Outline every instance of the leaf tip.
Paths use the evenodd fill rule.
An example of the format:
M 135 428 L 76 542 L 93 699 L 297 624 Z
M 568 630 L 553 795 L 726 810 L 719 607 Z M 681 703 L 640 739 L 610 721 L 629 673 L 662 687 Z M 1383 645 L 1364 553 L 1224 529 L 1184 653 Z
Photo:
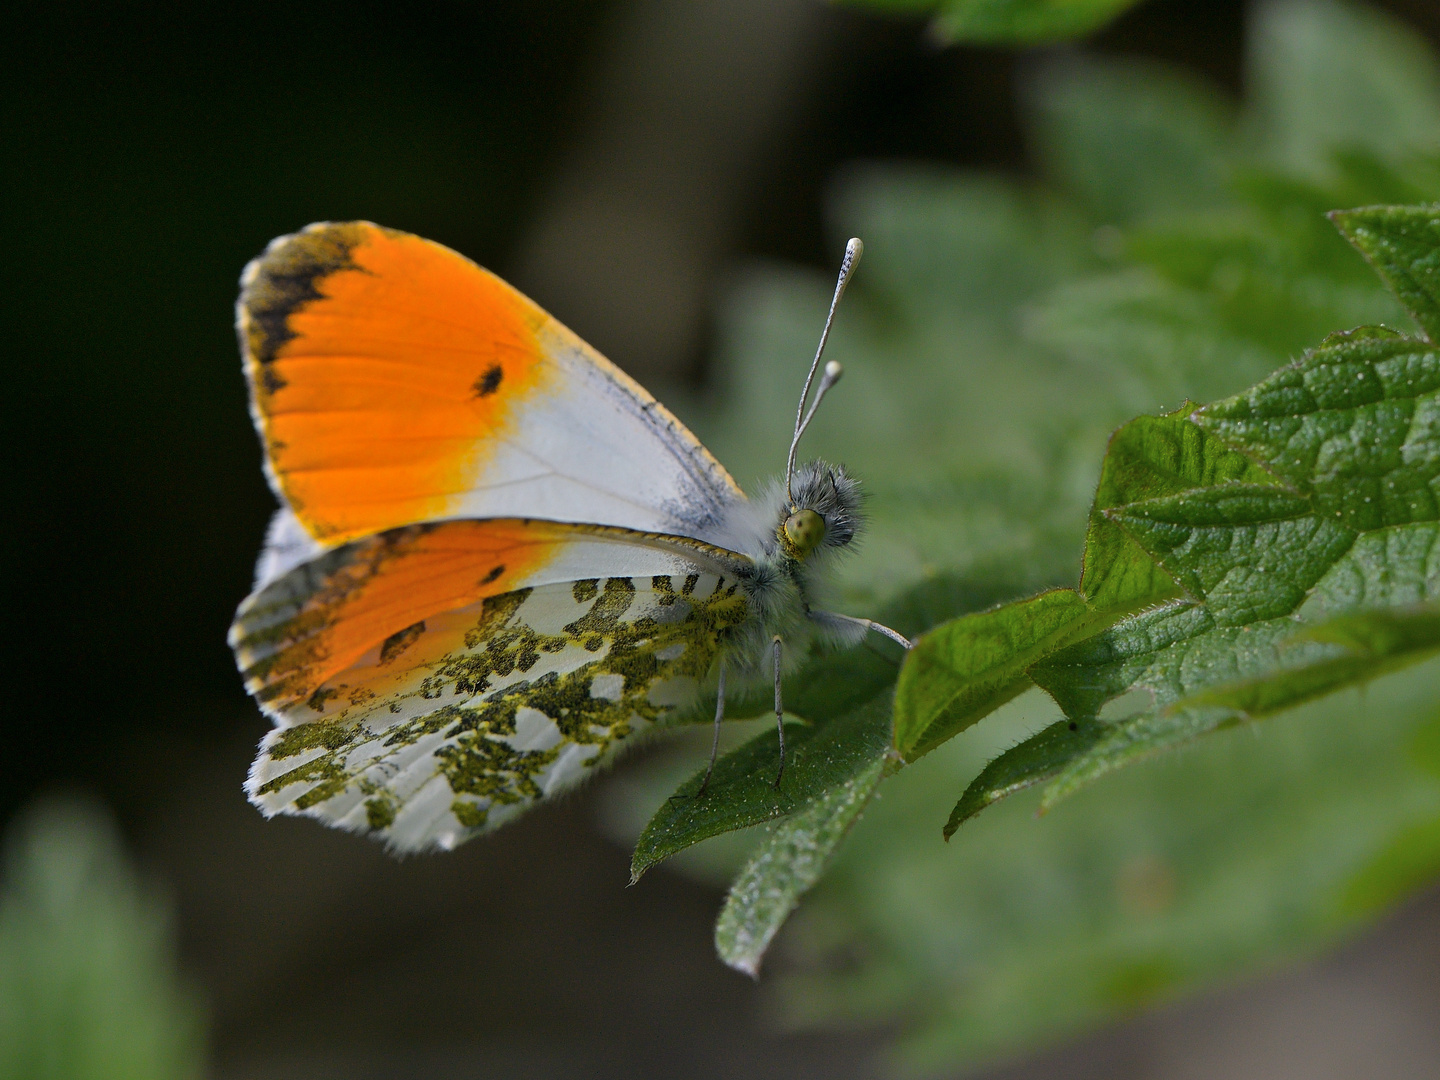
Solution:
M 748 955 L 737 957 L 726 956 L 722 953 L 721 958 L 724 963 L 733 970 L 745 975 L 757 982 L 759 981 L 760 957 Z
M 979 809 L 983 809 L 986 803 L 977 808 L 967 807 L 965 795 L 952 811 L 950 817 L 942 828 L 942 837 L 947 844 L 963 824 L 977 813 Z
M 627 887 L 635 885 L 641 878 L 654 864 L 654 860 L 644 858 L 638 850 L 633 854 L 629 871 L 630 875 Z

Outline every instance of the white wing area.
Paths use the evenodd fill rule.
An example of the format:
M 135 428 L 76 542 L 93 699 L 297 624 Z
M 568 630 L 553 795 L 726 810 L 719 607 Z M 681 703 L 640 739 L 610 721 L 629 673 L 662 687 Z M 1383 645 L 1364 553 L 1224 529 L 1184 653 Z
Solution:
M 687 535 L 722 547 L 735 547 L 726 528 L 732 506 L 745 500 L 732 479 L 686 428 L 645 391 L 556 322 L 540 329 L 540 342 L 555 371 L 543 391 L 516 402 L 514 419 L 487 452 L 483 476 L 455 516 L 523 516 L 599 523 L 639 530 Z
M 257 592 L 299 566 L 324 552 L 325 548 L 312 537 L 288 505 L 282 505 L 272 517 L 268 526 L 264 544 L 256 563 L 253 589 Z

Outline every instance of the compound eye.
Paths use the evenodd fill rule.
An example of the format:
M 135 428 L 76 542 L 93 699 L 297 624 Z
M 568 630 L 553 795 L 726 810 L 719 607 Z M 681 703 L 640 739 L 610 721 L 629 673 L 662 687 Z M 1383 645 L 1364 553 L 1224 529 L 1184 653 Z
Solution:
M 801 509 L 790 515 L 784 523 L 785 536 L 794 547 L 803 555 L 818 547 L 825 535 L 825 522 L 821 515 L 811 509 Z

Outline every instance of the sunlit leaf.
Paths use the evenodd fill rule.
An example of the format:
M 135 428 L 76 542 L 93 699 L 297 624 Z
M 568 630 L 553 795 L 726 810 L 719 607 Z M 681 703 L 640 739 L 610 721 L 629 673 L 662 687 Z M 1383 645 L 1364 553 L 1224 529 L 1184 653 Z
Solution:
M 1122 764 L 1378 674 L 1424 655 L 1401 635 L 1388 651 L 1360 650 L 1337 658 L 1321 637 L 1297 633 L 1296 617 L 1311 622 L 1363 611 L 1367 627 L 1387 625 L 1377 608 L 1410 606 L 1440 596 L 1440 511 L 1433 483 L 1440 474 L 1440 358 L 1426 342 L 1374 328 L 1340 335 L 1244 394 L 1198 410 L 1185 423 L 1264 467 L 1265 485 L 1241 475 L 1174 494 L 1107 507 L 1103 514 L 1188 593 L 1188 597 L 1133 617 L 1048 659 L 1030 673 L 1072 717 L 1093 717 L 1104 702 L 1136 686 L 1153 692 L 1155 708 L 1125 721 L 1066 765 L 1047 791 L 1047 805 Z M 1390 229 L 1418 229 L 1413 216 L 1384 216 Z M 1393 626 L 1425 627 L 1424 617 L 1407 615 Z M 1419 251 L 1417 276 L 1436 250 Z
M 1083 597 L 1118 621 L 1022 669 L 1071 714 L 1061 721 L 1040 690 L 1024 693 L 886 782 L 788 934 L 780 991 L 790 1022 L 892 1024 L 905 1065 L 942 1072 L 1035 1045 L 1174 994 L 1313 951 L 1419 883 L 1433 869 L 1440 783 L 1435 662 L 1375 678 L 1423 651 L 1392 646 L 1395 630 L 1342 621 L 1434 602 L 1436 521 L 1401 519 L 1423 500 L 1436 427 L 1431 400 L 1346 399 L 1344 362 L 1392 375 L 1405 364 L 1386 332 L 1349 333 L 1325 342 L 1335 364 L 1293 385 L 1265 378 L 1340 327 L 1380 324 L 1413 332 L 1404 308 L 1323 216 L 1334 207 L 1440 200 L 1428 52 L 1336 2 L 1257 4 L 1269 41 L 1251 54 L 1270 66 L 1260 108 L 1243 108 L 1239 127 L 1162 71 L 1108 60 L 1048 60 L 1027 100 L 1050 130 L 1031 134 L 1049 190 L 937 167 L 866 166 L 836 178 L 830 238 L 864 235 L 870 250 L 831 344 L 849 372 L 806 450 L 847 461 L 871 490 L 869 542 L 842 570 L 843 610 L 872 615 L 896 590 L 988 576 L 1029 587 L 997 591 L 978 607 L 1073 583 L 1088 524 Z M 821 274 L 752 272 L 722 318 L 717 384 L 730 404 L 705 434 L 747 477 L 780 459 L 795 358 L 808 354 L 830 293 Z M 1261 738 L 1218 735 L 1111 777 L 1037 823 L 1039 793 L 1005 796 L 1055 779 L 1089 749 L 1196 694 L 1185 720 L 1216 731 L 1279 710 Z M 860 684 L 885 675 L 867 659 L 842 653 L 820 681 L 842 708 L 850 663 Z M 961 792 L 962 841 L 937 850 L 934 815 Z M 1318 409 L 1288 433 L 1276 402 L 1308 393 Z M 1232 412 L 1180 403 L 1218 400 L 1259 382 L 1260 395 Z M 705 877 L 743 861 L 720 841 L 693 850 L 714 853 Z M 1143 420 L 1104 454 L 1104 437 L 1138 412 L 1170 413 Z M 942 604 L 908 626 L 911 637 L 946 615 Z M 1186 470 L 1190 461 L 1231 461 L 1234 472 Z M 1194 132 L 1166 126 L 1198 103 Z M 799 820 L 800 812 L 758 825 L 745 839 Z M 1124 116 L 1105 115 L 1127 93 L 1135 106 Z M 1101 459 L 1110 471 L 1092 507 Z M 779 910 L 793 902 L 774 877 Z M 1271 575 L 1273 554 L 1296 556 Z

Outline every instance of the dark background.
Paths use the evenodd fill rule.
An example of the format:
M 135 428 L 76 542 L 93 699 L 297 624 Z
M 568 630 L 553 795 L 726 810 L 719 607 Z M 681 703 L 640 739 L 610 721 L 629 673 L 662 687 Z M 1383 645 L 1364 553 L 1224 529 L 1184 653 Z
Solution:
M 47 789 L 78 786 L 106 799 L 147 866 L 175 891 L 185 959 L 208 999 L 219 1076 L 853 1075 L 878 1033 L 798 1038 L 764 1033 L 756 990 L 711 959 L 708 928 L 719 896 L 664 874 L 624 891 L 626 855 L 593 833 L 582 797 L 449 857 L 394 864 L 372 847 L 303 822 L 262 823 L 239 787 L 265 723 L 244 696 L 224 639 L 273 507 L 248 415 L 231 322 L 238 272 L 273 237 L 319 219 L 368 218 L 443 241 L 512 279 L 643 381 L 704 380 L 709 304 L 727 267 L 750 256 L 832 265 L 821 213 L 827 178 L 855 158 L 913 158 L 1026 172 L 1014 87 L 1026 54 L 935 45 L 922 20 L 889 20 L 800 0 L 487 3 L 48 4 L 8 10 L 0 78 L 0 230 L 13 482 L 6 580 L 9 680 L 0 818 Z M 1179 61 L 1240 94 L 1243 5 L 1233 0 L 1151 0 L 1106 29 L 1089 47 Z M 1124 1052 L 1104 1041 L 1026 1070 L 1119 1068 Z M 1426 0 L 1381 3 L 1440 43 L 1440 6 Z M 1369 952 L 1331 964 L 1380 963 Z

